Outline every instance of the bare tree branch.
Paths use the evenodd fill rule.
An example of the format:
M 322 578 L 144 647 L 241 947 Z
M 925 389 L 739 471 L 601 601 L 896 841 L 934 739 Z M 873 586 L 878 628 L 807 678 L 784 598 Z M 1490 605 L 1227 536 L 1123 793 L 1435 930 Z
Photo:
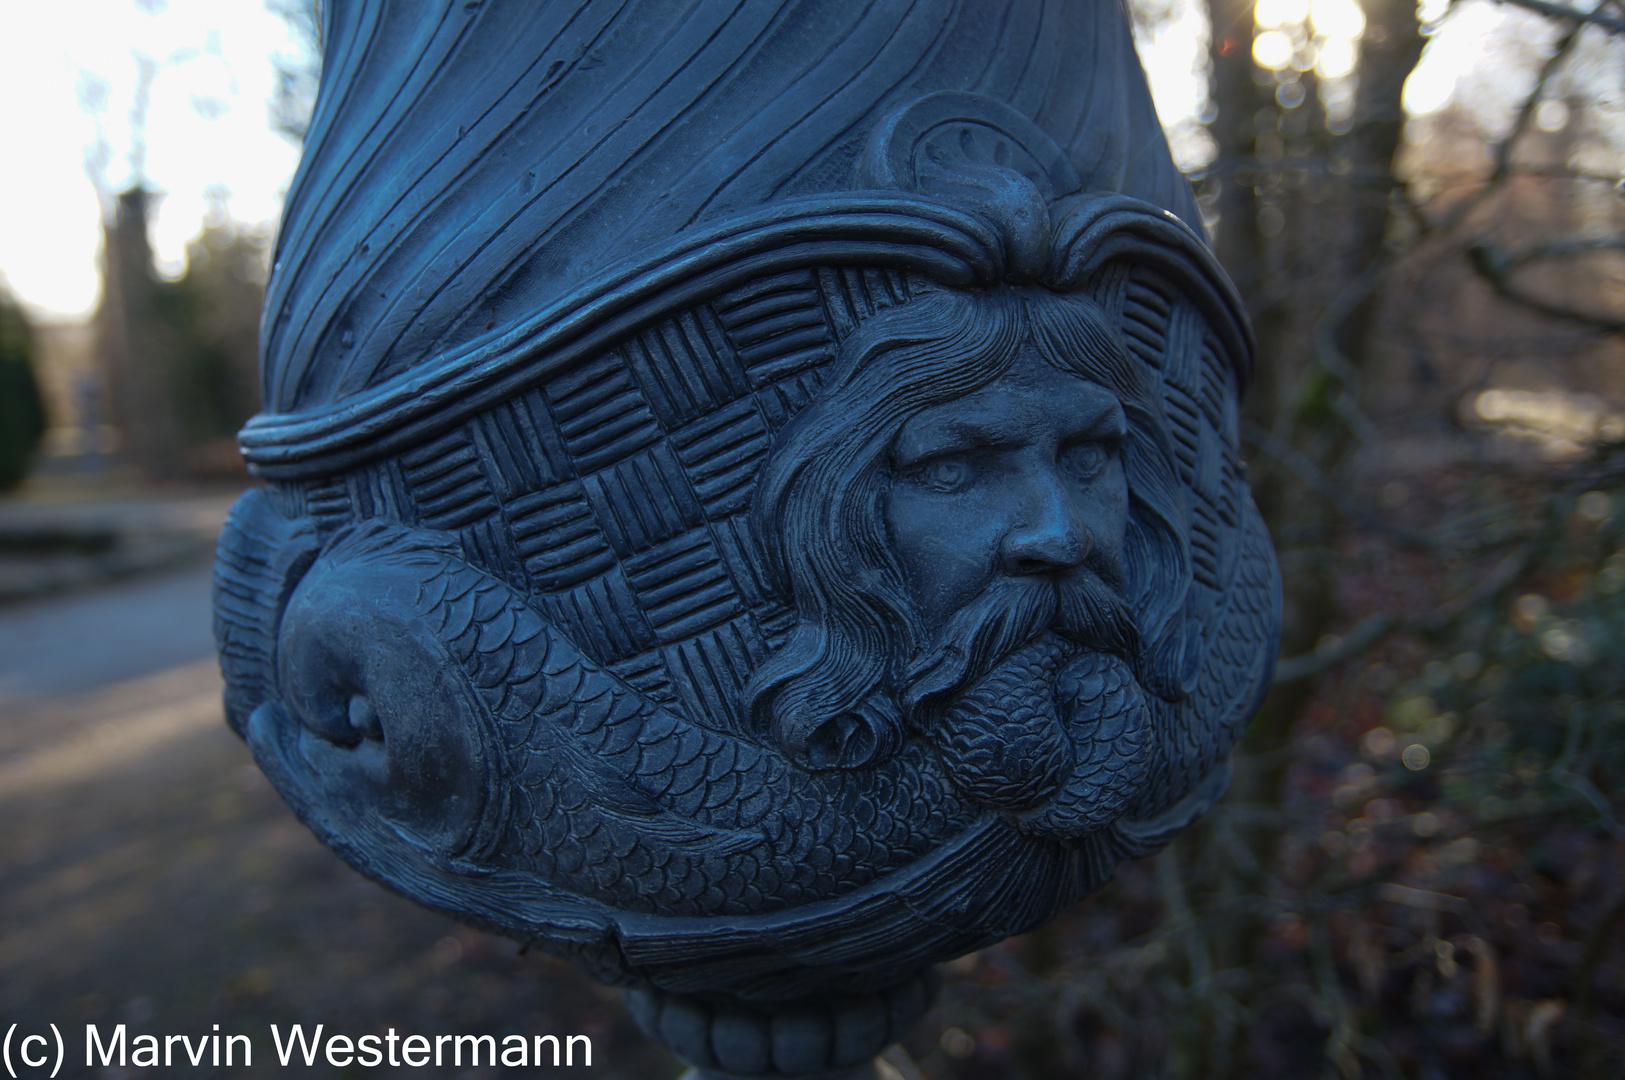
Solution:
M 1503 558 L 1471 587 L 1424 615 L 1404 616 L 1382 611 L 1368 616 L 1342 636 L 1326 640 L 1314 651 L 1278 660 L 1274 680 L 1276 685 L 1316 676 L 1336 664 L 1365 652 L 1393 633 L 1441 634 L 1478 607 L 1497 602 L 1527 574 L 1558 536 L 1562 525 L 1582 492 L 1607 481 L 1625 476 L 1625 459 L 1610 457 L 1591 469 L 1577 472 L 1569 483 L 1544 498 L 1537 533 Z
M 1472 588 L 1448 601 L 1424 617 L 1399 617 L 1382 612 L 1368 616 L 1348 632 L 1312 652 L 1279 660 L 1274 679 L 1276 685 L 1317 675 L 1335 664 L 1361 654 L 1394 632 L 1439 634 L 1474 608 L 1494 601 L 1517 582 L 1535 561 L 1548 537 L 1544 535 L 1506 556 Z
M 1467 248 L 1468 259 L 1474 270 L 1502 297 L 1543 315 L 1610 333 L 1625 333 L 1625 320 L 1614 317 L 1567 307 L 1537 296 L 1518 286 L 1512 279 L 1513 272 L 1522 265 L 1537 259 L 1564 257 L 1595 250 L 1625 250 L 1625 238 L 1598 238 L 1549 242 L 1515 254 L 1504 252 L 1488 241 L 1478 241 Z
M 1244 439 L 1286 467 L 1307 487 L 1329 503 L 1346 519 L 1370 531 L 1387 535 L 1401 546 L 1415 550 L 1432 551 L 1441 545 L 1433 538 L 1419 531 L 1393 525 L 1359 504 L 1347 495 L 1346 488 L 1325 475 L 1314 461 L 1281 436 L 1251 421 L 1243 421 L 1242 434 Z
M 1274 684 L 1278 685 L 1314 676 L 1343 661 L 1364 652 L 1398 627 L 1401 621 L 1385 613 L 1378 613 L 1364 619 L 1348 632 L 1312 652 L 1279 660 L 1274 674 Z
M 1625 236 L 1572 237 L 1543 242 L 1516 251 L 1499 253 L 1504 267 L 1511 270 L 1530 262 L 1544 259 L 1563 258 L 1594 251 L 1625 251 Z
M 1551 17 L 1566 19 L 1579 23 L 1596 25 L 1611 33 L 1625 33 L 1625 19 L 1605 15 L 1597 11 L 1583 11 L 1566 4 L 1550 2 L 1546 0 L 1498 0 L 1498 2 L 1511 3 L 1519 7 Z
M 1622 183 L 1622 176 L 1570 166 L 1552 164 L 1532 165 L 1514 165 L 1509 172 L 1509 177 L 1524 177 L 1546 180 L 1593 182 L 1615 187 Z M 1473 188 L 1491 182 L 1485 175 L 1453 179 L 1439 184 L 1428 198 L 1428 204 L 1437 203 L 1465 188 Z M 1425 207 L 1408 199 L 1411 215 L 1423 232 L 1431 235 L 1435 230 L 1430 219 L 1425 216 Z
M 1452 233 L 1479 206 L 1503 185 L 1513 172 L 1513 150 L 1528 128 L 1544 95 L 1545 88 L 1576 45 L 1583 27 L 1577 24 L 1561 38 L 1553 52 L 1543 65 L 1535 83 L 1521 106 L 1510 131 L 1495 147 L 1495 165 L 1484 186 L 1461 202 L 1430 230 L 1436 235 Z

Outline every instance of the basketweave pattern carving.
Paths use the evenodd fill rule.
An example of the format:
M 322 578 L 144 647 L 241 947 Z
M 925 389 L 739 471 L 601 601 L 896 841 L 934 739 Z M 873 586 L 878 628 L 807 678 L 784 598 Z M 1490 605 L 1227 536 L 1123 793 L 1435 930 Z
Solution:
M 1214 765 L 1252 713 L 1245 705 L 1254 691 L 1255 661 L 1240 642 L 1256 639 L 1256 627 L 1268 626 L 1274 614 L 1267 606 L 1273 562 L 1269 538 L 1255 516 L 1245 513 L 1251 498 L 1239 457 L 1239 414 L 1234 369 L 1224 361 L 1210 327 L 1195 306 L 1156 271 L 1141 264 L 1120 263 L 1097 277 L 1096 300 L 1115 316 L 1129 351 L 1161 372 L 1162 401 L 1179 477 L 1188 493 L 1187 520 L 1192 579 L 1184 607 L 1188 623 L 1201 629 L 1204 649 L 1211 654 L 1185 707 L 1195 716 L 1228 718 L 1226 731 L 1208 738 L 1177 766 L 1154 775 L 1143 799 L 1149 805 L 1162 805 Z
M 680 710 L 697 723 L 742 732 L 741 692 L 751 673 L 792 628 L 795 616 L 765 581 L 749 516 L 754 480 L 778 430 L 813 398 L 841 340 L 877 311 L 909 301 L 911 284 L 902 274 L 871 268 L 834 267 L 766 277 L 656 324 L 610 350 L 401 455 L 333 478 L 283 491 L 282 502 L 328 535 L 353 521 L 379 517 L 459 534 L 468 558 L 520 588 L 575 645 L 651 700 Z M 1193 583 L 1186 611 L 1199 619 L 1212 616 L 1236 570 L 1240 513 L 1248 494 L 1234 457 L 1237 437 L 1234 376 L 1200 314 L 1165 278 L 1145 266 L 1116 263 L 1103 268 L 1090 290 L 1121 329 L 1130 353 L 1161 373 L 1163 408 L 1181 478 L 1192 493 L 1188 517 Z

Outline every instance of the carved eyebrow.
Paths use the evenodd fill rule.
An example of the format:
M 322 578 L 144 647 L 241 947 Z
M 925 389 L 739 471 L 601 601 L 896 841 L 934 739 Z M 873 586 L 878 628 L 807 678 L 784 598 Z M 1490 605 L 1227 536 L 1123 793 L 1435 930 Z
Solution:
M 972 450 L 996 448 L 1017 442 L 1008 431 L 1002 431 L 965 419 L 948 419 L 933 425 L 925 431 L 906 432 L 900 435 L 893 449 L 893 455 L 897 464 L 907 467 L 947 454 Z
M 943 455 L 975 450 L 996 449 L 1020 445 L 1023 441 L 1021 434 L 997 424 L 986 424 L 969 417 L 945 417 L 912 432 L 904 428 L 892 450 L 894 464 L 901 467 L 910 467 Z M 1060 440 L 1064 445 L 1089 440 L 1120 442 L 1127 434 L 1126 417 L 1119 402 L 1114 398 L 1103 402 L 1098 412 L 1078 414 L 1086 418 L 1079 423 L 1067 425 Z
M 1126 416 L 1119 402 L 1114 399 L 1105 403 L 1100 411 L 1086 423 L 1075 425 L 1065 441 L 1071 441 L 1081 439 L 1096 439 L 1119 440 L 1127 437 L 1128 430 Z

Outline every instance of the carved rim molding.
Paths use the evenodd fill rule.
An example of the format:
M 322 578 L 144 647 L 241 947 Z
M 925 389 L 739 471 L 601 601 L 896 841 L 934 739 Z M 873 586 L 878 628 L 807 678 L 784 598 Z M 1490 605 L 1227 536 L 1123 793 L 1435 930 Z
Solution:
M 863 192 L 786 202 L 709 229 L 680 236 L 652 256 L 561 300 L 517 326 L 482 338 L 350 399 L 316 410 L 254 417 L 239 435 L 240 449 L 254 473 L 266 479 L 295 480 L 327 475 L 421 443 L 482 410 L 609 348 L 653 322 L 761 276 L 820 266 L 863 265 L 917 273 L 946 286 L 975 288 L 1031 278 L 1060 293 L 1084 288 L 1107 262 L 1128 257 L 1166 274 L 1206 316 L 1241 389 L 1250 382 L 1255 346 L 1244 305 L 1202 238 L 1171 213 L 1125 195 L 1078 195 L 1053 205 L 1039 251 L 1011 251 L 1010 228 L 976 213 L 917 196 Z M 1017 264 L 1043 259 L 1026 272 Z

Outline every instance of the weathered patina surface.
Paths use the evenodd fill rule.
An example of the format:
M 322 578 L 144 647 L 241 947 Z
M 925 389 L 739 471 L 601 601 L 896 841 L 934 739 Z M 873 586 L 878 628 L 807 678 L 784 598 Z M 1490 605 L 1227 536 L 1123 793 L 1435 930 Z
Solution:
M 267 484 L 241 500 L 220 543 L 216 619 L 231 722 L 300 817 L 358 869 L 422 902 L 559 952 L 627 991 L 643 1027 L 714 1076 L 824 1076 L 859 1068 L 927 1007 L 930 965 L 1041 924 L 1202 813 L 1224 788 L 1228 752 L 1270 678 L 1279 597 L 1272 554 L 1237 460 L 1237 403 L 1252 364 L 1245 314 L 1206 246 L 1188 187 L 1171 164 L 1117 3 L 899 3 L 447 4 L 436 14 L 366 3 L 332 5 L 322 95 L 280 238 L 264 328 L 265 412 L 242 433 L 243 452 Z

